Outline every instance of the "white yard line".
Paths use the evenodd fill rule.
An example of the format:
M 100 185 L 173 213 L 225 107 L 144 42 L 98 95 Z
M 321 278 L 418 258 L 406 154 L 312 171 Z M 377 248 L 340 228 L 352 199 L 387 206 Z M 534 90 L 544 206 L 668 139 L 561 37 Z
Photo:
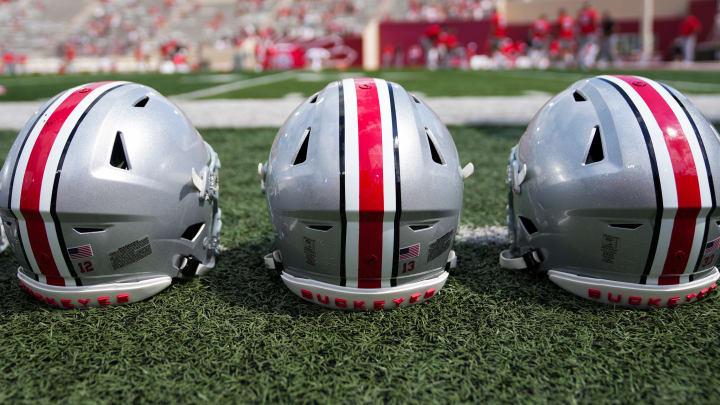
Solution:
M 715 91 L 720 92 L 720 84 L 712 83 L 697 82 L 677 81 L 664 80 L 663 82 L 671 86 L 683 91 L 698 91 L 696 90 L 705 91 Z
M 172 97 L 197 128 L 232 128 L 279 127 L 296 107 L 306 98 L 296 97 L 272 99 L 220 99 L 198 100 L 179 99 Z M 550 95 L 537 94 L 524 96 L 461 97 L 420 97 L 433 110 L 446 125 L 486 125 L 493 124 L 526 126 L 532 117 L 546 101 L 550 99 Z M 42 105 L 42 101 L 30 102 L 0 102 L 0 129 L 13 130 L 20 130 L 33 112 Z M 720 95 L 714 94 L 703 95 L 691 94 L 688 96 L 695 106 L 711 121 L 720 123 Z M 262 84 L 258 79 L 284 80 L 289 77 L 273 75 L 236 82 L 201 90 L 203 95 L 208 95 L 207 91 L 211 89 L 219 94 L 229 91 L 227 86 L 234 86 L 230 90 Z M 237 87 L 241 82 L 243 87 Z
M 497 225 L 477 227 L 473 227 L 465 225 L 461 225 L 458 229 L 455 240 L 457 242 L 476 244 L 485 246 L 492 245 L 504 245 L 510 243 L 510 239 L 508 229 L 506 226 L 497 226 Z
M 170 99 L 183 100 L 194 99 L 219 95 L 233 91 L 246 88 L 273 83 L 290 79 L 294 77 L 297 73 L 290 71 L 283 72 L 242 80 L 189 92 L 171 96 Z

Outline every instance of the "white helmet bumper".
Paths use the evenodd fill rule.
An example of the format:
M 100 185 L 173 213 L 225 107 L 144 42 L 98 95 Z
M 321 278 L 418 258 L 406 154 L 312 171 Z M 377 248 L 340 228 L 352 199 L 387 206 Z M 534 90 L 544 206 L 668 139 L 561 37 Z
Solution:
M 437 295 L 443 287 L 449 274 L 446 270 L 432 278 L 398 286 L 372 289 L 339 286 L 310 279 L 297 277 L 282 271 L 280 276 L 284 283 L 293 293 L 307 301 L 315 303 L 333 309 L 362 311 L 388 310 L 420 303 Z M 281 263 L 276 260 L 279 256 L 278 251 L 265 256 L 266 267 L 270 269 L 282 269 Z M 445 269 L 456 268 L 457 259 L 455 252 L 451 251 Z

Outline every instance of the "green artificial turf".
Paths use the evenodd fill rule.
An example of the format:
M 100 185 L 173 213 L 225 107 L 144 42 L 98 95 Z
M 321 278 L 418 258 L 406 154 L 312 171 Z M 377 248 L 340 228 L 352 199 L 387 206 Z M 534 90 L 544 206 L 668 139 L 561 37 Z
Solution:
M 223 84 L 234 81 L 252 78 L 259 75 L 255 73 L 234 73 L 230 74 L 216 73 L 165 74 L 157 73 L 101 73 L 99 74 L 36 75 L 0 76 L 0 84 L 6 88 L 6 94 L 0 97 L 0 101 L 22 101 L 46 99 L 71 87 L 91 82 L 119 80 L 141 83 L 152 87 L 164 95 L 174 95 Z
M 441 294 L 425 303 L 389 312 L 359 313 L 332 311 L 300 300 L 285 288 L 277 275 L 263 267 L 262 255 L 271 250 L 273 236 L 264 198 L 259 191 L 255 164 L 266 159 L 275 129 L 201 130 L 220 155 L 224 252 L 216 268 L 204 278 L 177 284 L 146 301 L 126 306 L 70 311 L 55 310 L 35 302 L 16 285 L 14 260 L 5 252 L 0 259 L 0 403 L 176 403 L 209 402 L 393 403 L 526 402 L 565 403 L 710 403 L 720 397 L 716 376 L 720 375 L 720 300 L 717 293 L 700 303 L 667 309 L 644 311 L 600 306 L 564 292 L 540 275 L 499 269 L 496 258 L 503 246 L 455 243 L 459 261 Z M 465 182 L 463 223 L 475 226 L 504 222 L 505 160 L 523 129 L 515 127 L 453 128 L 451 128 L 463 162 L 474 161 L 477 172 Z M 7 152 L 15 134 L 1 133 L 0 153 Z
M 364 76 L 379 77 L 402 84 L 408 90 L 430 96 L 505 96 L 522 95 L 528 92 L 542 92 L 554 94 L 564 89 L 576 80 L 600 74 L 621 73 L 640 75 L 659 80 L 675 87 L 683 93 L 720 93 L 720 72 L 702 71 L 638 70 L 570 71 L 507 70 L 501 71 L 434 71 L 412 70 L 386 70 L 375 72 L 336 72 L 332 71 L 317 73 L 298 71 L 277 78 L 275 82 L 207 96 L 207 98 L 277 98 L 292 94 L 308 96 L 323 88 L 328 83 L 341 78 Z M 70 87 L 88 82 L 107 80 L 126 80 L 147 84 L 167 96 L 176 95 L 233 82 L 276 73 L 200 73 L 169 75 L 156 73 L 136 74 L 85 74 L 17 76 L 0 76 L 0 84 L 6 87 L 7 94 L 0 96 L 0 101 L 14 101 L 46 99 Z

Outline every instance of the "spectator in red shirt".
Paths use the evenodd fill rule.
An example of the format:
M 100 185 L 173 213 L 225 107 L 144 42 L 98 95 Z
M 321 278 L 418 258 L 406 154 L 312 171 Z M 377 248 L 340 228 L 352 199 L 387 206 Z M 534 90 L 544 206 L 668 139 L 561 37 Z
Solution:
M 394 46 L 391 44 L 387 44 L 383 47 L 382 54 L 382 64 L 383 68 L 388 68 L 391 66 L 395 50 Z
M 493 9 L 493 12 L 491 18 L 491 45 L 493 50 L 498 50 L 503 39 L 507 37 L 507 22 L 505 18 L 497 9 Z
M 560 40 L 569 41 L 573 41 L 575 36 L 574 29 L 574 22 L 572 17 L 568 15 L 564 9 L 559 9 L 558 15 L 556 23 L 557 27 L 557 36 Z
M 598 52 L 597 35 L 599 20 L 598 12 L 586 1 L 578 15 L 579 39 L 578 54 L 577 59 L 581 67 L 587 67 L 593 65 Z
M 683 21 L 680 27 L 679 38 L 683 53 L 683 60 L 686 62 L 690 62 L 694 60 L 695 54 L 695 46 L 697 38 L 697 34 L 701 31 L 702 26 L 698 18 L 691 14 L 688 14 Z
M 442 30 L 441 26 L 437 24 L 433 24 L 427 27 L 420 41 L 423 48 L 424 53 L 427 54 L 430 49 L 436 46 L 437 39 L 440 34 Z
M 578 19 L 578 23 L 581 35 L 584 36 L 593 35 L 597 33 L 599 16 L 597 11 L 588 3 L 586 1 L 583 6 L 579 13 Z
M 567 60 L 572 56 L 575 43 L 574 21 L 572 17 L 566 13 L 565 9 L 559 9 L 558 15 L 556 23 L 557 27 L 557 32 L 558 46 L 559 46 L 562 59 Z
M 533 49 L 541 50 L 545 50 L 547 47 L 550 34 L 552 27 L 545 14 L 542 14 L 538 19 L 533 22 L 530 33 L 531 37 L 531 41 Z

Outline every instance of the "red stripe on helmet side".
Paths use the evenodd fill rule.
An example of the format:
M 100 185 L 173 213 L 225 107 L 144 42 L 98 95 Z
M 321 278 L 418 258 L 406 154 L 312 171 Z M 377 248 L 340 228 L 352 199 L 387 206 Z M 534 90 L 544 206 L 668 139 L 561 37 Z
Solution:
M 636 77 L 626 76 L 616 76 L 620 79 L 628 83 L 640 96 L 649 108 L 662 132 L 669 154 L 674 175 L 678 203 L 678 207 L 674 220 L 668 252 L 658 284 L 662 285 L 679 284 L 680 280 L 679 275 L 684 272 L 691 252 L 695 232 L 696 222 L 702 206 L 700 188 L 695 161 L 690 145 L 678 119 L 664 98 L 650 85 L 645 81 Z
M 47 161 L 58 134 L 68 117 L 81 101 L 93 90 L 109 82 L 98 82 L 89 84 L 76 90 L 61 103 L 50 116 L 42 128 L 29 156 L 27 166 L 24 174 L 20 199 L 20 210 L 25 220 L 30 244 L 28 253 L 34 256 L 40 270 L 46 277 L 47 283 L 51 285 L 64 286 L 65 282 L 61 276 L 51 250 L 47 234 L 44 220 L 40 211 L 40 199 L 44 173 Z
M 358 264 L 358 288 L 381 288 L 382 265 L 384 201 L 383 192 L 383 160 L 381 116 L 378 92 L 374 80 L 370 79 L 354 79 L 357 98 L 359 169 L 359 237 Z

